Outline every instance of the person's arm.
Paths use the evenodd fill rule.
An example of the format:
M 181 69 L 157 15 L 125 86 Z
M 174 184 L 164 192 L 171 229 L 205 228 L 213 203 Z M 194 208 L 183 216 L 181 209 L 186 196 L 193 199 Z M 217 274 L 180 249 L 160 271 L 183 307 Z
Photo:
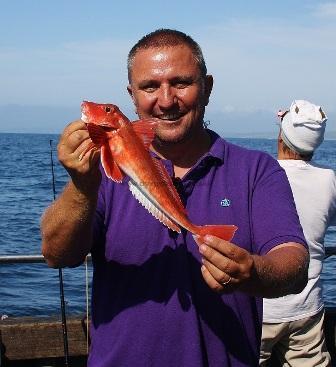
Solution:
M 41 220 L 42 252 L 49 266 L 54 267 L 74 266 L 82 262 L 90 250 L 92 245 L 92 228 L 98 193 L 101 177 L 98 165 L 99 154 L 93 151 L 85 155 L 80 161 L 79 156 L 91 142 L 85 124 L 79 120 L 70 124 L 65 128 L 58 145 L 58 155 L 60 161 L 68 172 L 71 179 L 60 196 L 47 208 L 43 215 Z
M 231 292 L 235 290 L 239 290 L 255 296 L 270 298 L 278 297 L 293 293 L 297 293 L 301 292 L 307 283 L 308 275 L 309 254 L 305 247 L 298 243 L 291 242 L 278 245 L 266 254 L 262 256 L 252 255 L 247 251 L 231 243 L 212 236 L 206 236 L 201 243 L 199 238 L 198 241 L 203 262 L 202 273 L 204 279 L 211 289 L 217 292 L 222 293 Z

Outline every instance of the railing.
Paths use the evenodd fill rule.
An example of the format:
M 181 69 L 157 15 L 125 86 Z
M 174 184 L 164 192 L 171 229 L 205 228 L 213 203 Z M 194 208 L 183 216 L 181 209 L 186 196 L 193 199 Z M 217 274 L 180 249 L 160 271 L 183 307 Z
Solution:
M 0 255 L 0 264 L 5 264 L 24 263 L 44 263 L 45 261 L 43 255 Z M 325 247 L 325 258 L 336 255 L 336 246 L 327 246 L 329 247 Z M 86 256 L 88 261 L 92 261 L 91 254 L 90 254 Z
M 43 255 L 0 255 L 0 264 L 6 264 L 25 263 L 44 263 L 45 261 Z M 87 255 L 87 261 L 91 261 L 91 254 Z M 336 247 L 335 249 L 335 255 L 336 253 Z

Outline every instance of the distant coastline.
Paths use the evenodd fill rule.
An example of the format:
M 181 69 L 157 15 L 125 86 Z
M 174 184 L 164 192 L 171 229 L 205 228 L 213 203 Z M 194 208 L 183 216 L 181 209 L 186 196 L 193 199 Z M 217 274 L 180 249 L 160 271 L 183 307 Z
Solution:
M 235 133 L 226 132 L 225 135 L 226 137 L 235 138 L 257 139 L 276 139 L 277 137 L 277 132 L 275 136 L 274 132 L 265 132 L 245 133 L 239 133 L 235 132 Z M 325 139 L 323 140 L 336 140 L 336 131 L 331 131 L 327 132 L 326 130 L 325 135 Z
M 254 139 L 277 139 L 277 133 L 271 132 L 230 132 L 218 131 L 218 129 L 214 129 L 218 134 L 225 138 L 231 138 Z M 0 129 L 0 134 L 19 134 L 36 135 L 34 134 L 41 135 L 59 135 L 62 133 L 52 132 L 25 132 L 1 131 Z M 325 140 L 336 140 L 336 131 L 326 131 L 325 136 Z

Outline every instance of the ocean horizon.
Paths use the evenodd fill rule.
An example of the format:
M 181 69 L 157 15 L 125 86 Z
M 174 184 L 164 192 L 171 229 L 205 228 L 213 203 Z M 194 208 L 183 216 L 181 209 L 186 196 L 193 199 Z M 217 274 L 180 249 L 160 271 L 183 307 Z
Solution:
M 254 138 L 255 139 L 276 139 L 277 135 L 277 132 L 272 131 L 250 132 L 229 132 L 219 131 L 217 129 L 213 131 L 215 131 L 221 136 L 227 139 L 235 138 L 248 139 Z M 48 135 L 61 136 L 61 131 L 60 133 L 52 132 L 15 132 L 1 131 L 0 129 L 0 134 L 15 134 L 38 135 Z M 325 133 L 325 137 L 324 141 L 332 141 L 336 140 L 336 131 L 329 131 Z

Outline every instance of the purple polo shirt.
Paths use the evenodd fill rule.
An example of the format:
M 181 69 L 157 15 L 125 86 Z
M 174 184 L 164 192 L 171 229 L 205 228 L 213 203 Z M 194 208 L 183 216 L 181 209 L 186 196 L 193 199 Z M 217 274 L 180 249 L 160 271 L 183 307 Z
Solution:
M 126 178 L 122 184 L 117 184 L 103 176 L 98 202 L 95 226 L 95 244 L 92 250 L 94 271 L 93 275 L 92 306 L 91 348 L 88 365 L 92 367 L 131 366 L 143 367 L 186 366 L 198 367 L 205 366 L 258 366 L 262 311 L 262 299 L 253 297 L 238 291 L 228 295 L 217 295 L 207 285 L 200 274 L 201 260 L 198 248 L 189 232 L 176 233 L 168 229 L 151 215 L 130 193 Z M 227 142 L 209 130 L 212 140 L 211 148 L 176 186 L 185 205 L 190 219 L 194 224 L 234 224 L 239 227 L 232 242 L 254 254 L 265 254 L 276 245 L 291 241 L 305 244 L 290 188 L 285 173 L 275 160 L 266 153 L 244 149 Z M 172 162 L 163 160 L 168 172 L 172 175 Z

